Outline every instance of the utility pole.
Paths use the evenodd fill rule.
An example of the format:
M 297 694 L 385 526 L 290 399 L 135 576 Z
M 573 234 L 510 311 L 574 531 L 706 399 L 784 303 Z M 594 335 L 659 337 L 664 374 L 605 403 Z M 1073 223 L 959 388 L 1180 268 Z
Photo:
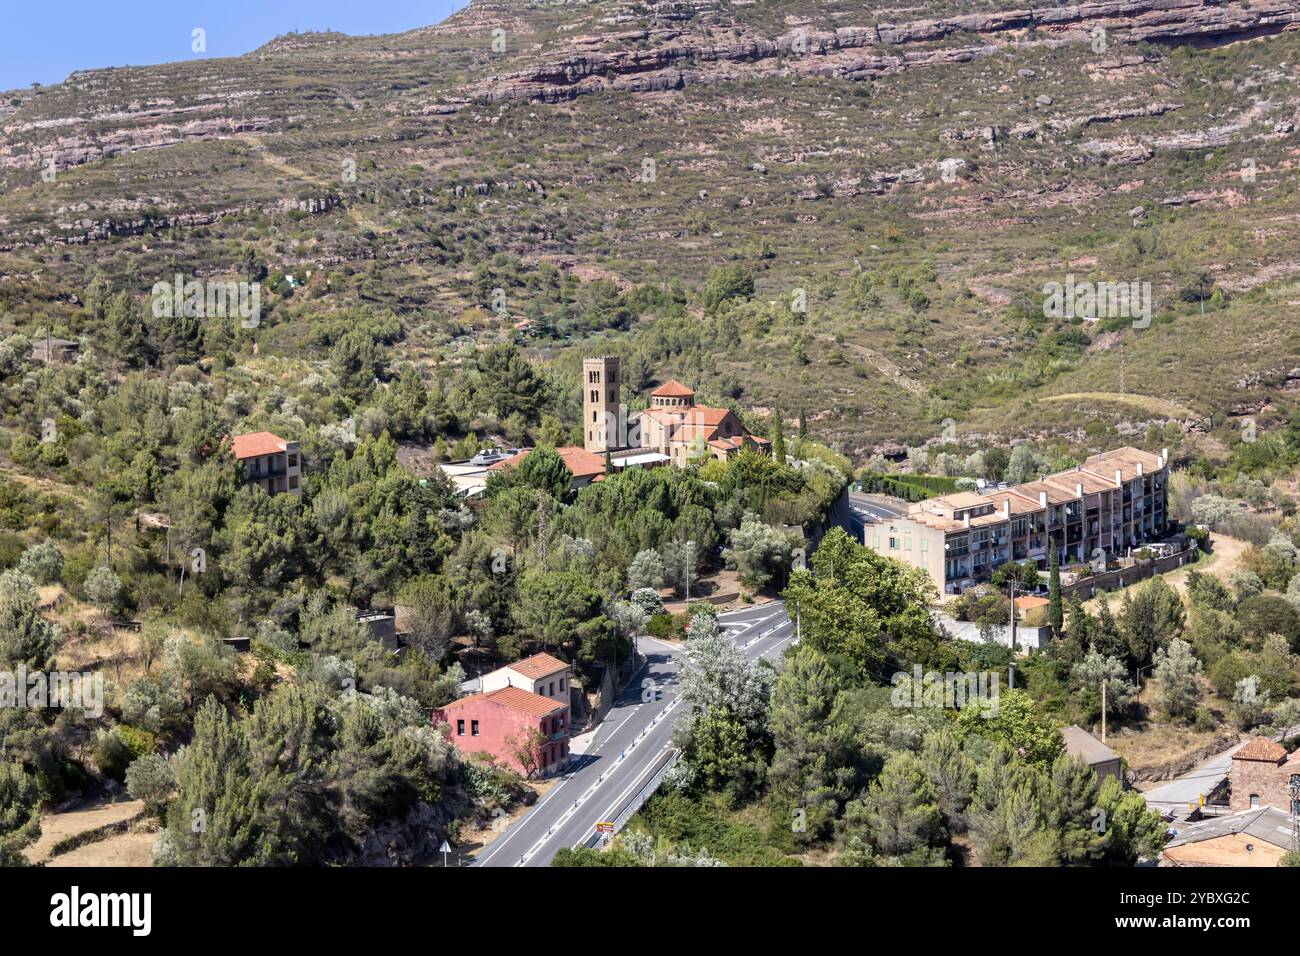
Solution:
M 801 611 L 799 601 L 796 599 L 796 643 L 801 642 Z

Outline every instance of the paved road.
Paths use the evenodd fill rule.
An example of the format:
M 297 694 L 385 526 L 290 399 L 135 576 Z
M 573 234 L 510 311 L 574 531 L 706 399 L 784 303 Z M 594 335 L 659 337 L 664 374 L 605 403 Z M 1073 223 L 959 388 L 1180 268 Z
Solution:
M 884 496 L 857 492 L 849 492 L 850 509 L 856 516 L 875 521 L 886 521 L 893 517 L 901 516 L 907 514 L 907 506 Z
M 872 525 L 888 521 L 906 514 L 906 506 L 892 499 L 880 495 L 855 492 L 849 492 L 849 514 L 850 528 L 853 535 L 860 543 L 867 543 L 866 527 Z
M 1149 807 L 1165 812 L 1172 812 L 1175 818 L 1181 820 L 1190 815 L 1192 805 L 1197 804 L 1202 796 L 1208 797 L 1228 776 L 1231 769 L 1232 755 L 1249 741 L 1243 741 L 1207 759 L 1189 771 L 1158 787 L 1141 792 Z M 1290 728 L 1273 739 L 1286 740 L 1300 733 L 1300 726 Z
M 676 684 L 680 646 L 644 637 L 638 645 L 647 663 L 603 720 L 585 754 L 575 755 L 569 770 L 541 801 L 481 853 L 477 866 L 547 866 L 560 848 L 576 846 L 591 837 L 598 821 L 612 820 L 653 776 L 670 744 L 671 729 L 677 718 Z M 779 602 L 719 615 L 720 624 L 738 643 L 749 660 L 778 657 L 795 639 L 794 625 Z

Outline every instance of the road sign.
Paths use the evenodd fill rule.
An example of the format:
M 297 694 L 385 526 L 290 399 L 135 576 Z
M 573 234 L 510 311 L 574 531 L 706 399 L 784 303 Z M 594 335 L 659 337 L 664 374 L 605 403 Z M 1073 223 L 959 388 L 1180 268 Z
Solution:
M 614 832 L 615 826 L 614 821 L 601 821 L 596 824 L 596 832 L 610 833 Z

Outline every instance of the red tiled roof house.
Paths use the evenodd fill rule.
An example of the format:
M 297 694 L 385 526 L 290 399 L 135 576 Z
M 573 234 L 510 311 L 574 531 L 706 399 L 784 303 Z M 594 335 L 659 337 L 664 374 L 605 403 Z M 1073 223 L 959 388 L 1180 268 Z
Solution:
M 467 754 L 484 753 L 494 757 L 498 763 L 526 776 L 548 776 L 562 771 L 569 762 L 569 705 L 519 687 L 508 686 L 462 698 L 435 712 L 434 726 L 446 724 L 451 742 Z
M 1246 810 L 1264 806 L 1273 807 L 1289 812 L 1291 803 L 1290 785 L 1292 777 L 1300 776 L 1300 751 L 1290 755 L 1284 747 L 1269 738 L 1258 736 L 1232 754 L 1230 776 L 1230 808 L 1235 811 Z
M 574 446 L 562 446 L 554 449 L 561 458 L 572 475 L 571 488 L 577 490 L 603 478 L 605 471 L 605 457 Z M 526 458 L 534 449 L 525 449 L 517 454 L 491 465 L 488 472 L 501 472 L 514 468 Z
M 770 440 L 750 435 L 741 420 L 728 409 L 696 405 L 694 391 L 676 380 L 670 380 L 651 393 L 650 405 L 639 417 L 641 446 L 668 455 L 677 466 L 684 467 L 692 460 L 710 458 L 726 460 L 743 448 L 749 447 L 770 453 Z
M 538 653 L 483 675 L 480 686 L 482 691 L 488 692 L 511 686 L 518 687 L 565 704 L 570 701 L 570 665 L 547 653 Z
M 271 432 L 259 432 L 235 435 L 232 441 L 233 457 L 242 464 L 245 483 L 263 488 L 269 494 L 283 493 L 300 494 L 301 458 L 298 442 L 285 440 Z

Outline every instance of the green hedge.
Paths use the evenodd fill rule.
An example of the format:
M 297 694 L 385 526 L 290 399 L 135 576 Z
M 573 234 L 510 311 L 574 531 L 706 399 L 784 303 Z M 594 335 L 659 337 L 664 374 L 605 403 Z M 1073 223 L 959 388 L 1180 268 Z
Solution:
M 857 477 L 862 492 L 891 495 L 912 502 L 956 491 L 958 479 L 941 476 L 919 475 L 890 475 L 874 472 L 864 471 Z

